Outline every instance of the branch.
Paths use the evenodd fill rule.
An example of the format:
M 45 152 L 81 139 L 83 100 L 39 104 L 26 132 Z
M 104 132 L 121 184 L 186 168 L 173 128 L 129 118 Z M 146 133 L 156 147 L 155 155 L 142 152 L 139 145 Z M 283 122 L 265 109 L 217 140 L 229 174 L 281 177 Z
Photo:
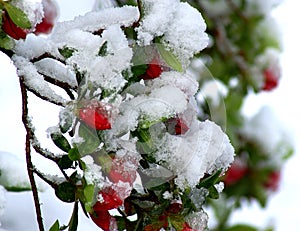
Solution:
M 49 53 L 45 53 L 41 55 L 30 60 L 30 62 L 34 63 L 42 60 L 43 59 L 47 58 L 51 58 L 56 60 L 64 64 L 66 64 L 65 60 L 60 59 Z
M 76 99 L 75 98 L 71 90 L 70 89 L 76 90 L 77 88 L 78 87 L 73 87 L 68 84 L 68 83 L 60 81 L 56 79 L 50 77 L 44 74 L 39 73 L 42 75 L 43 75 L 43 76 L 46 81 L 59 87 L 66 91 L 66 92 L 70 98 L 72 100 Z
M 31 92 L 35 95 L 41 99 L 54 104 L 58 106 L 60 106 L 65 107 L 65 103 L 64 102 L 60 102 L 53 99 L 46 97 L 48 96 L 42 95 L 37 91 L 36 90 L 31 88 L 27 86 L 26 85 L 26 90 L 30 91 Z
M 38 176 L 49 185 L 53 188 L 55 188 L 53 189 L 57 188 L 58 184 L 57 184 L 49 179 L 48 177 L 47 179 L 47 176 L 34 167 L 32 171 L 38 175 L 36 176 Z
M 20 76 L 20 84 L 22 100 L 22 119 L 26 132 L 26 140 L 25 147 L 26 157 L 27 169 L 30 182 L 32 190 L 35 207 L 36 212 L 36 216 L 39 228 L 40 231 L 44 231 L 43 221 L 39 200 L 38 192 L 34 177 L 33 170 L 33 166 L 31 158 L 31 149 L 30 140 L 31 134 L 30 136 L 31 130 L 28 121 L 28 97 L 26 88 L 24 83 L 24 79 Z

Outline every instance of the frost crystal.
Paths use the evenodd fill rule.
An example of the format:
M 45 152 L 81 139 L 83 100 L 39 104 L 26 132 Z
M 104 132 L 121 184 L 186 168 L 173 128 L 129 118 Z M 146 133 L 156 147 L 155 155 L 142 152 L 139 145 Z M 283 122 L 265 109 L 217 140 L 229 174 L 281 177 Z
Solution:
M 158 145 L 157 152 L 154 154 L 158 161 L 170 168 L 179 177 L 176 181 L 180 188 L 184 188 L 186 183 L 193 188 L 206 173 L 212 173 L 219 169 L 227 169 L 230 164 L 233 160 L 234 151 L 226 134 L 221 129 L 221 128 L 214 123 L 207 120 L 204 122 L 195 121 L 191 126 L 189 131 L 183 136 L 174 136 L 167 133 L 165 135 Z
M 88 155 L 84 157 L 83 156 L 82 161 L 84 161 L 86 165 L 86 169 L 84 173 L 85 177 L 86 180 L 88 184 L 94 184 L 97 188 L 102 189 L 105 183 L 105 180 L 102 174 L 101 166 L 95 164 L 93 158 L 90 156 Z
M 197 231 L 203 231 L 207 228 L 208 216 L 202 209 L 200 212 L 195 212 L 190 214 L 185 218 L 188 223 L 192 229 L 196 230 Z

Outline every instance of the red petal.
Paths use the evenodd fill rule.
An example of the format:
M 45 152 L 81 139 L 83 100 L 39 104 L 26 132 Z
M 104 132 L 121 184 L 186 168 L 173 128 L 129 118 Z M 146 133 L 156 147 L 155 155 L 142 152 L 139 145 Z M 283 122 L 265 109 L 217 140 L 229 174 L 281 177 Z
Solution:
M 89 215 L 91 215 L 91 218 L 96 225 L 105 231 L 109 231 L 110 227 L 111 220 L 112 216 L 110 215 L 108 211 L 95 211 Z
M 2 28 L 5 33 L 11 37 L 17 40 L 21 39 L 25 39 L 27 35 L 30 31 L 26 29 L 21 28 L 19 27 L 15 24 L 14 23 L 9 16 L 7 12 L 6 11 L 3 15 L 3 21 Z
M 98 130 L 102 130 L 111 129 L 111 125 L 104 109 L 102 108 L 91 108 L 85 107 L 87 108 L 81 108 L 79 112 L 79 118 L 83 121 L 89 126 Z
M 103 197 L 102 198 L 101 202 L 99 201 L 97 201 L 93 207 L 93 210 L 96 211 L 101 211 L 110 210 L 116 208 L 117 208 L 123 204 L 123 202 L 117 195 L 117 194 L 114 189 L 110 188 L 107 188 L 99 192 L 99 195 Z

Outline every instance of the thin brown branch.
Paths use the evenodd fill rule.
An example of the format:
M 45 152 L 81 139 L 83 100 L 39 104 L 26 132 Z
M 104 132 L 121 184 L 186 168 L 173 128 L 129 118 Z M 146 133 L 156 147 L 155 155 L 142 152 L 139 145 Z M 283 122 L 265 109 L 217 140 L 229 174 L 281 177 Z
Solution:
M 57 57 L 56 57 L 49 53 L 45 53 L 41 55 L 30 60 L 30 62 L 35 63 L 33 62 L 37 62 L 43 59 L 47 58 L 51 58 L 56 60 L 64 64 L 66 64 L 66 62 L 64 60 L 60 59 Z
M 33 195 L 34 203 L 35 204 L 36 216 L 39 228 L 40 231 L 44 231 L 45 229 L 44 228 L 42 215 L 41 210 L 39 199 L 38 192 L 34 177 L 32 160 L 31 159 L 31 152 L 30 137 L 30 133 L 31 131 L 28 124 L 28 97 L 26 88 L 24 83 L 24 79 L 20 76 L 20 84 L 22 100 L 22 119 L 24 126 L 26 130 L 26 138 L 25 149 L 26 157 L 27 169 L 30 182 Z
M 66 103 L 56 101 L 56 100 L 51 99 L 45 96 L 40 94 L 39 92 L 34 89 L 30 88 L 26 86 L 26 89 L 31 92 L 35 95 L 41 99 L 54 104 L 58 106 L 63 106 L 64 108 L 65 104 Z
M 77 88 L 78 87 L 73 87 L 67 83 L 65 82 L 60 81 L 58 80 L 45 75 L 40 73 L 42 75 L 43 75 L 44 79 L 48 82 L 57 86 L 63 89 L 67 93 L 71 100 L 74 100 L 75 98 L 71 90 L 70 89 L 76 90 Z
M 52 180 L 48 179 L 46 175 L 39 171 L 39 170 L 35 168 L 34 167 L 32 171 L 38 176 L 45 182 L 53 188 L 55 188 L 53 189 L 57 188 L 58 184 L 54 183 Z
M 48 150 L 41 147 L 39 142 L 38 141 L 36 135 L 35 137 L 33 126 L 32 126 L 30 121 L 28 121 L 28 124 L 30 124 L 29 128 L 30 130 L 30 136 L 31 144 L 35 151 L 42 156 L 58 164 L 61 156 L 63 155 L 61 154 L 60 156 L 56 155 Z M 64 177 L 69 181 L 70 179 L 69 177 L 64 170 L 60 168 L 61 171 Z

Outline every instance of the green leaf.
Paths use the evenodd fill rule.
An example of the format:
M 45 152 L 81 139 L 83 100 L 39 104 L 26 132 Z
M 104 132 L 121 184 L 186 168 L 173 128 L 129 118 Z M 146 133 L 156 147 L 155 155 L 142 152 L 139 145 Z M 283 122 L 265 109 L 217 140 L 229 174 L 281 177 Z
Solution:
M 60 184 L 59 184 L 55 190 L 55 193 L 58 198 L 64 202 L 70 203 L 75 201 L 75 197 L 76 187 L 75 185 L 69 182 L 64 182 Z
M 220 174 L 222 171 L 223 170 L 218 170 L 217 172 L 212 175 L 209 176 L 209 177 L 202 179 L 200 183 L 197 186 L 197 188 L 199 188 L 203 187 L 208 189 L 215 184 L 216 184 L 219 179 Z
M 80 155 L 79 151 L 77 147 L 73 147 L 75 148 L 71 148 L 68 153 L 68 158 L 73 161 L 79 160 L 81 156 Z
M 84 192 L 83 190 L 84 196 L 85 202 L 84 200 L 85 210 L 88 212 L 90 212 L 92 208 L 92 204 L 94 196 L 94 186 L 93 184 L 89 184 L 84 187 Z
M 100 144 L 101 143 L 99 138 L 95 129 L 92 129 L 85 125 L 86 124 L 81 123 L 79 129 L 79 136 L 83 138 L 84 141 L 78 144 L 77 143 L 78 150 L 81 156 L 92 153 L 95 151 Z
M 134 78 L 138 77 L 142 75 L 146 72 L 148 66 L 145 64 L 141 64 L 143 65 L 136 65 L 132 66 L 131 70 L 133 75 L 133 79 Z
M 29 187 L 23 186 L 25 187 L 21 186 L 7 186 L 3 185 L 6 190 L 12 192 L 20 192 L 29 191 L 32 189 L 28 186 Z
M 66 133 L 71 127 L 73 123 L 73 116 L 72 112 L 68 111 L 70 110 L 65 109 L 61 111 L 60 110 L 59 117 L 59 126 L 62 133 Z
M 57 132 L 50 134 L 52 140 L 56 146 L 65 152 L 68 152 L 71 148 L 71 147 L 68 141 L 61 133 Z
M 113 217 L 117 220 L 118 230 L 126 230 L 126 223 L 124 217 L 116 216 Z
M 30 29 L 31 27 L 31 23 L 26 14 L 20 9 L 15 6 L 12 5 L 8 3 L 6 3 L 5 2 L 4 7 L 12 21 L 19 27 L 25 29 Z
M 73 164 L 73 160 L 70 159 L 68 155 L 64 155 L 59 159 L 58 164 L 58 166 L 62 169 L 66 169 L 70 168 Z
M 207 196 L 213 199 L 218 199 L 219 197 L 219 193 L 215 187 L 213 186 L 212 186 L 208 189 L 209 191 L 209 195 Z
M 182 230 L 183 228 L 184 220 L 182 216 L 177 216 L 179 215 L 171 217 L 171 222 L 172 226 L 176 229 L 174 230 Z
M 50 227 L 49 231 L 60 231 L 59 228 L 60 228 L 59 223 L 59 222 L 57 219 L 54 224 Z
M 61 55 L 66 59 L 70 58 L 73 54 L 75 51 L 78 51 L 74 48 L 72 48 L 64 46 L 63 48 L 59 48 L 58 50 Z
M 162 44 L 156 44 L 156 45 L 161 56 L 167 64 L 175 70 L 182 73 L 183 69 L 182 65 L 175 55 Z
M 98 54 L 99 56 L 103 56 L 102 57 L 107 55 L 107 42 L 106 40 L 100 48 Z
M 0 29 L 0 48 L 3 48 L 7 50 L 11 50 L 13 48 L 14 44 L 13 40 L 8 36 L 7 35 L 7 34 L 2 31 L 1 32 L 1 27 Z

